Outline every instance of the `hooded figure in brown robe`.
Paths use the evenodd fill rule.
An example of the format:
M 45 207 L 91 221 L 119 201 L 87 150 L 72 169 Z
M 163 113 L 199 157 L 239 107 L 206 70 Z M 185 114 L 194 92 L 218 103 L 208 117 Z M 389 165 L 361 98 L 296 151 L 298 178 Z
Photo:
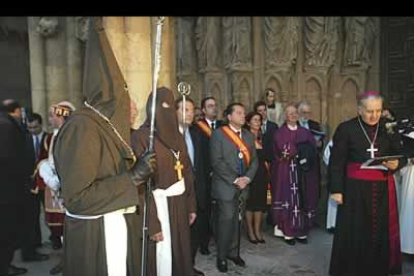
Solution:
M 139 204 L 138 185 L 146 182 L 154 169 L 155 156 L 147 153 L 137 160 L 130 146 L 130 101 L 125 82 L 103 27 L 101 18 L 94 18 L 90 20 L 89 36 L 86 51 L 83 93 L 86 98 L 85 106 L 73 114 L 60 130 L 57 136 L 54 151 L 55 166 L 61 181 L 63 198 L 66 209 L 66 219 L 64 229 L 64 276 L 109 276 L 116 275 L 140 276 L 142 219 L 136 206 Z
M 164 87 L 157 90 L 156 104 L 154 144 L 154 150 L 157 156 L 156 159 L 158 169 L 155 173 L 154 180 L 152 183 L 152 188 L 153 192 L 166 189 L 174 185 L 179 179 L 177 167 L 177 158 L 173 155 L 181 152 L 178 159 L 183 166 L 182 175 L 184 180 L 185 190 L 182 194 L 167 197 L 170 229 L 161 229 L 161 223 L 159 219 L 160 212 L 159 207 L 155 205 L 153 193 L 150 198 L 149 234 L 151 238 L 156 234 L 162 232 L 165 241 L 167 235 L 171 234 L 171 252 L 170 256 L 172 256 L 171 269 L 173 276 L 190 276 L 193 272 L 193 268 L 191 255 L 190 232 L 190 222 L 194 221 L 196 210 L 196 202 L 195 193 L 193 185 L 194 177 L 192 170 L 191 163 L 183 136 L 179 131 L 174 102 L 173 92 Z M 132 137 L 132 146 L 136 155 L 140 156 L 149 146 L 152 94 L 150 94 L 147 104 L 147 120 L 139 129 L 133 132 Z M 148 259 L 147 276 L 157 275 L 157 244 L 151 240 L 148 249 Z M 168 262 L 164 262 L 159 264 L 164 274 Z

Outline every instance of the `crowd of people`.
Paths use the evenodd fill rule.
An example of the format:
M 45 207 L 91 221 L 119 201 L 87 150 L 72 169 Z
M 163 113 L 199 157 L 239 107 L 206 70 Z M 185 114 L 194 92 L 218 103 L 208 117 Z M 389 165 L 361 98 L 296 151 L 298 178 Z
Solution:
M 197 253 L 209 256 L 212 239 L 217 250 L 216 265 L 220 272 L 228 272 L 228 259 L 238 266 L 247 265 L 240 253 L 240 240 L 244 232 L 249 242 L 258 246 L 266 243 L 262 227 L 264 219 L 272 226 L 272 234 L 292 247 L 297 243 L 307 244 L 310 231 L 314 226 L 321 190 L 321 166 L 328 166 L 328 187 L 329 191 L 327 227 L 334 235 L 330 272 L 331 276 L 354 275 L 385 275 L 401 272 L 401 252 L 414 254 L 413 222 L 414 158 L 405 151 L 398 132 L 390 133 L 385 126 L 390 114 L 383 112 L 383 98 L 376 92 L 366 92 L 358 100 L 358 116 L 340 123 L 330 142 L 319 123 L 312 119 L 311 105 L 305 101 L 283 107 L 277 100 L 277 91 L 266 89 L 262 100 L 255 103 L 252 111 L 247 112 L 243 103 L 232 103 L 227 106 L 222 120 L 218 120 L 218 101 L 210 96 L 203 99 L 199 107 L 188 97 L 175 99 L 173 92 L 165 87 L 157 89 L 153 150 L 149 150 L 153 93 L 149 95 L 146 107 L 147 119 L 137 130 L 131 129 L 137 113 L 136 104 L 130 99 L 126 84 L 101 24 L 98 19 L 90 31 L 85 58 L 87 77 L 84 83 L 85 106 L 77 110 L 69 101 L 60 102 L 50 107 L 49 118 L 54 133 L 44 132 L 42 116 L 34 113 L 23 121 L 20 106 L 15 100 L 3 101 L 0 119 L 0 168 L 2 176 L 2 192 L 0 196 L 0 219 L 5 223 L 0 229 L 0 276 L 24 274 L 27 270 L 12 265 L 14 250 L 21 248 L 23 261 L 45 261 L 49 256 L 36 251 L 42 244 L 39 216 L 42 204 L 53 249 L 64 248 L 59 263 L 51 269 L 51 274 L 62 272 L 64 276 L 140 275 L 144 264 L 147 275 L 170 276 L 205 275 L 197 267 Z M 142 264 L 143 219 L 146 207 L 149 212 L 147 263 Z M 148 202 L 144 201 L 147 183 L 152 183 Z M 365 161 L 385 156 L 378 164 L 370 165 Z

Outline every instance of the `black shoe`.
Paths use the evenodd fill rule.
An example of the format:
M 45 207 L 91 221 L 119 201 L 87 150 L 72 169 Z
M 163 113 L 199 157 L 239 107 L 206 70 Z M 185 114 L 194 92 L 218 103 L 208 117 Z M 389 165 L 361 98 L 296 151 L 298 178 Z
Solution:
M 302 244 L 307 244 L 308 242 L 307 238 L 296 238 L 296 241 Z
M 291 246 L 295 245 L 296 241 L 295 243 L 295 239 L 284 239 L 285 243 L 286 243 Z
M 220 272 L 224 272 L 223 273 L 228 271 L 228 267 L 227 262 L 226 260 L 218 259 L 217 260 L 217 267 Z
M 25 268 L 21 268 L 11 265 L 10 264 L 8 268 L 8 272 L 7 276 L 11 276 L 24 274 L 27 273 L 27 269 Z
M 327 232 L 331 234 L 334 234 L 335 230 L 335 228 L 333 227 L 328 229 L 327 228 Z
M 258 243 L 262 243 L 262 244 L 266 243 L 264 239 L 260 240 L 258 240 Z
M 26 256 L 21 259 L 25 262 L 31 262 L 44 261 L 49 259 L 49 255 L 45 254 L 38 253 L 34 253 L 34 254 L 30 256 Z
M 50 270 L 50 274 L 53 275 L 55 275 L 61 273 L 63 271 L 63 267 L 61 263 L 59 263 L 59 264 L 55 266 Z
M 259 242 L 259 241 L 255 239 L 256 240 L 252 240 L 249 235 L 248 238 L 248 239 L 250 243 L 254 244 L 258 244 Z
M 200 271 L 194 267 L 193 266 L 193 271 L 192 276 L 205 276 L 205 274 L 201 271 Z
M 244 267 L 245 265 L 245 261 L 239 256 L 235 257 L 228 257 L 226 258 L 234 262 L 237 266 L 241 266 Z
M 203 255 L 210 255 L 210 252 L 208 248 L 200 248 L 200 253 Z

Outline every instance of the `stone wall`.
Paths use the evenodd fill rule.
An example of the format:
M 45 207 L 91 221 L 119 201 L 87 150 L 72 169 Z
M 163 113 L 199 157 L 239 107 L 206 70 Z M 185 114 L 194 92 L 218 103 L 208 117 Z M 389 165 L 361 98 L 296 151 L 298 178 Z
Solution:
M 313 118 L 323 123 L 328 131 L 341 121 L 356 114 L 356 95 L 366 90 L 379 89 L 379 42 L 379 18 L 375 17 L 179 17 L 176 24 L 177 54 L 177 81 L 185 81 L 193 85 L 191 96 L 198 104 L 203 97 L 211 95 L 219 99 L 221 111 L 231 101 L 240 101 L 250 109 L 254 102 L 262 98 L 264 89 L 270 87 L 279 92 L 279 100 L 285 105 L 291 102 L 295 103 L 303 99 L 310 101 L 313 108 Z

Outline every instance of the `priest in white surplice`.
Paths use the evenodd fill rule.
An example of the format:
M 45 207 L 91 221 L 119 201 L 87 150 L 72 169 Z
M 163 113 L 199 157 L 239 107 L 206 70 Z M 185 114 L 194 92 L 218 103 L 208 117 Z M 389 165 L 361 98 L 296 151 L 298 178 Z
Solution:
M 414 187 L 414 156 L 407 165 L 400 170 L 400 181 L 397 185 L 397 191 L 399 211 L 400 230 L 401 240 L 401 252 L 409 254 L 414 254 Z

